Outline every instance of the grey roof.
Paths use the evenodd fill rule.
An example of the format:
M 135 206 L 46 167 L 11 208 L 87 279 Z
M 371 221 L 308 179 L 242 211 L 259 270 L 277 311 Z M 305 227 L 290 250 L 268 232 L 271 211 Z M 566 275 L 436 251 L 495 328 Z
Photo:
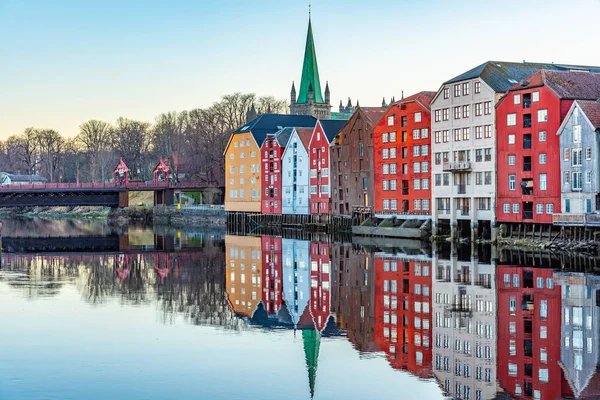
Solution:
M 0 172 L 0 177 L 4 177 L 5 176 L 9 178 L 13 182 L 21 182 L 25 183 L 34 182 L 39 182 L 43 183 L 47 182 L 47 179 L 38 175 L 28 175 L 12 174 L 4 172 Z
M 294 128 L 290 127 L 287 127 L 282 129 L 275 133 L 275 139 L 278 143 L 280 147 L 286 147 L 290 137 L 291 137 Z
M 316 119 L 313 116 L 281 114 L 262 114 L 233 132 L 233 134 L 248 132 L 251 132 L 258 146 L 262 146 L 267 134 L 273 134 L 285 127 L 314 127 L 316 123 Z
M 326 119 L 324 120 L 320 120 L 321 125 L 326 136 L 328 141 L 331 142 L 347 121 L 346 120 L 332 119 Z
M 479 77 L 483 80 L 496 92 L 505 92 L 511 87 L 520 81 L 527 78 L 542 69 L 561 71 L 577 70 L 595 72 L 600 72 L 600 67 L 594 66 L 583 66 L 562 64 L 546 63 L 536 63 L 526 62 L 520 63 L 514 62 L 492 61 L 488 61 L 447 81 L 443 84 L 448 84 L 455 83 Z

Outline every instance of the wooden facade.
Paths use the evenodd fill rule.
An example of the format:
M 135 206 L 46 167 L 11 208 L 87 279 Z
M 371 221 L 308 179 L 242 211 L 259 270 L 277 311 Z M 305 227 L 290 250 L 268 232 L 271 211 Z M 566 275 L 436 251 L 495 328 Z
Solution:
M 430 103 L 436 92 L 421 92 L 394 103 L 388 109 L 374 129 L 373 134 L 374 182 L 374 211 L 376 215 L 421 214 L 429 214 L 431 209 L 431 132 Z
M 374 197 L 373 174 L 373 130 L 387 109 L 379 107 L 359 107 L 330 144 L 331 163 L 331 184 L 332 214 L 351 215 L 353 207 L 372 207 Z

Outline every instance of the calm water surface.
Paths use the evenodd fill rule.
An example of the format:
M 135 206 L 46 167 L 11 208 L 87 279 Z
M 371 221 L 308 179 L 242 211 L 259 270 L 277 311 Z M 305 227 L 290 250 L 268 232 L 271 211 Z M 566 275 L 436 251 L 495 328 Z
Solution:
M 4 221 L 2 265 L 0 274 L 0 399 L 169 399 L 174 398 L 251 399 L 436 399 L 451 397 L 472 400 L 517 397 L 548 399 L 572 396 L 592 398 L 600 383 L 597 376 L 599 314 L 595 296 L 600 280 L 596 275 L 571 268 L 572 259 L 536 259 L 528 254 L 498 254 L 492 249 L 429 249 L 416 242 L 329 243 L 323 237 L 304 240 L 268 236 L 244 237 L 215 232 L 158 230 L 136 227 L 113 229 L 101 223 L 62 221 Z

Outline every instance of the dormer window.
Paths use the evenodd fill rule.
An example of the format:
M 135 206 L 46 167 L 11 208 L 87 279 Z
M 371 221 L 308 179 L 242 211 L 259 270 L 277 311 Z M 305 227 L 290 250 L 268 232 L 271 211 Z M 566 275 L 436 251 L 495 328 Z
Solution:
M 394 121 L 395 117 L 394 115 L 389 115 L 391 116 L 388 116 L 387 122 L 388 126 L 392 126 L 394 125 Z

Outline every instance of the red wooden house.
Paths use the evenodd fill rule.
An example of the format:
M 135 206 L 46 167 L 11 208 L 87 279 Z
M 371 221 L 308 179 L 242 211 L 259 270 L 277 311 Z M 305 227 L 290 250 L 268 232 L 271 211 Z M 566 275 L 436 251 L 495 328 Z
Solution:
M 566 386 L 564 374 L 560 366 L 561 354 L 561 287 L 553 282 L 553 269 L 530 268 L 519 266 L 500 266 L 497 270 L 498 298 L 498 328 L 497 332 L 498 379 L 502 387 L 515 397 L 550 399 L 558 398 Z
M 283 301 L 282 270 L 282 238 L 267 236 L 261 236 L 262 260 L 262 301 L 267 314 L 270 316 L 276 315 L 280 309 Z
M 431 377 L 432 351 L 431 341 L 433 325 L 431 323 L 431 290 L 432 280 L 430 271 L 431 267 L 431 260 L 421 260 L 413 258 L 403 258 L 383 253 L 376 253 L 374 258 L 375 280 L 374 330 L 375 341 L 386 354 L 388 360 L 393 368 L 406 370 L 422 378 Z
M 284 128 L 273 134 L 268 133 L 261 147 L 261 157 L 262 169 L 261 173 L 263 181 L 262 185 L 261 206 L 261 210 L 263 214 L 281 214 L 282 210 L 282 189 L 281 178 L 282 165 L 281 161 L 285 147 L 294 128 Z
M 392 214 L 409 213 L 426 214 L 431 212 L 431 132 L 430 103 L 436 92 L 423 91 L 392 104 L 373 130 L 374 168 L 374 209 L 376 214 Z
M 331 290 L 330 280 L 331 272 L 330 274 L 331 262 L 328 243 L 310 242 L 310 254 L 311 270 L 310 275 L 311 279 L 310 300 L 310 312 L 312 316 L 315 327 L 321 333 L 326 326 L 330 314 L 331 300 L 330 290 Z
M 496 106 L 497 145 L 497 221 L 510 222 L 552 223 L 552 213 L 560 213 L 561 197 L 561 162 L 570 160 L 573 154 L 561 154 L 559 138 L 556 133 L 575 99 L 596 100 L 600 95 L 600 74 L 581 71 L 558 71 L 542 70 L 512 87 Z
M 330 162 L 329 145 L 346 122 L 345 120 L 318 120 L 315 127 L 309 144 L 310 172 L 310 214 L 328 214 L 330 210 L 330 194 L 331 190 L 330 179 Z

